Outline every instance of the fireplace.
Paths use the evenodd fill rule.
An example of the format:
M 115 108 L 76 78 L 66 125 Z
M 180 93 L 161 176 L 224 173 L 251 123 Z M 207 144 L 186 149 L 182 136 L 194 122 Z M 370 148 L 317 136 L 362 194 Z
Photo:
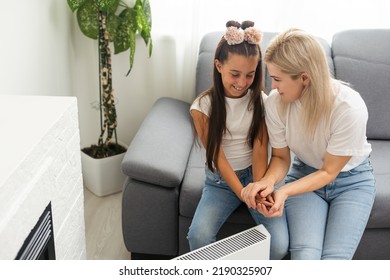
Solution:
M 18 260 L 55 260 L 55 254 L 54 235 L 52 215 L 51 202 L 50 202 L 43 212 L 38 221 L 26 239 L 24 243 L 18 253 L 15 259 Z
M 29 259 L 44 259 L 73 260 L 86 259 L 83 182 L 81 167 L 80 142 L 78 120 L 77 99 L 73 97 L 45 96 L 14 96 L 0 95 L 0 104 L 8 104 L 0 110 L 0 125 L 9 137 L 2 137 L 0 151 L 0 260 Z

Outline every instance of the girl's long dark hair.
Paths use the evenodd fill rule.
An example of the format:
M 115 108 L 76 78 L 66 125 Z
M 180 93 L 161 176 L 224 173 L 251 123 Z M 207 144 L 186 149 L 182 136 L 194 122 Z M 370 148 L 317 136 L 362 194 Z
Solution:
M 247 139 L 249 144 L 252 148 L 257 137 L 261 142 L 263 139 L 263 126 L 265 125 L 264 116 L 264 109 L 263 100 L 261 94 L 263 87 L 262 77 L 263 77 L 261 54 L 261 50 L 259 44 L 251 44 L 246 41 L 236 45 L 231 45 L 227 44 L 226 40 L 222 37 L 216 49 L 214 60 L 217 59 L 223 64 L 228 58 L 228 54 L 236 54 L 248 57 L 254 56 L 258 57 L 258 62 L 253 82 L 250 87 L 250 101 L 248 109 L 253 107 L 253 116 Z M 207 144 L 206 151 L 206 163 L 209 169 L 213 171 L 218 168 L 217 163 L 217 159 L 219 155 L 219 151 L 222 141 L 223 134 L 228 132 L 226 126 L 226 113 L 224 89 L 221 75 L 214 64 L 213 77 L 213 86 L 205 92 L 203 96 L 209 95 L 211 102 L 211 111 L 209 117 L 209 123 Z

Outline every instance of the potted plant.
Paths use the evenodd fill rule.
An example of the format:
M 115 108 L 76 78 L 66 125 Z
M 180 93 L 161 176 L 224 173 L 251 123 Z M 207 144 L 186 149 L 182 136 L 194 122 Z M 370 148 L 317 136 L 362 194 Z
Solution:
M 136 47 L 136 35 L 139 34 L 149 48 L 149 58 L 152 52 L 151 25 L 151 12 L 149 0 L 135 0 L 135 5 L 131 7 L 121 0 L 67 0 L 69 7 L 76 16 L 79 28 L 85 36 L 98 41 L 99 67 L 99 99 L 100 121 L 100 132 L 97 143 L 82 149 L 82 159 L 84 184 L 94 193 L 99 196 L 107 195 L 121 190 L 124 176 L 121 174 L 120 165 L 127 147 L 118 142 L 117 131 L 117 116 L 112 84 L 112 71 L 110 43 L 114 46 L 115 55 L 129 50 L 129 65 L 128 76 L 132 68 Z M 90 167 L 91 163 L 101 167 Z M 113 183 L 115 179 L 119 179 L 119 183 Z M 109 161 L 115 161 L 114 167 Z M 109 178 L 110 173 L 113 178 Z

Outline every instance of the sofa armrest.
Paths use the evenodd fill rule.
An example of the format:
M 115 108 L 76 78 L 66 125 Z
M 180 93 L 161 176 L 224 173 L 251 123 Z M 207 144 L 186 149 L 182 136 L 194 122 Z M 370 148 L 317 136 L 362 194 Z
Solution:
M 122 163 L 122 172 L 131 178 L 141 181 L 170 188 L 177 187 L 182 181 L 191 149 L 194 140 L 193 131 L 189 110 L 190 104 L 176 99 L 163 97 L 157 100 L 141 125 L 133 140 L 129 146 Z

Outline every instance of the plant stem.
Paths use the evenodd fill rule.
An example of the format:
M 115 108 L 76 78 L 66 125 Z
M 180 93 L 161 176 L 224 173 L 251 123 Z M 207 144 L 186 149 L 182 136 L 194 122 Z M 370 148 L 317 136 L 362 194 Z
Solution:
M 107 24 L 106 26 L 107 17 L 105 12 L 99 11 L 99 33 L 100 71 L 100 90 L 102 90 L 101 98 L 102 102 L 104 121 L 98 143 L 105 150 L 103 146 L 107 146 L 112 138 L 114 131 L 116 132 L 117 122 L 117 117 L 116 113 L 115 102 L 112 92 L 112 77 L 111 56 L 111 52 L 109 46 L 109 34 L 107 31 Z M 103 143 L 103 137 L 106 132 L 106 137 Z
M 102 133 L 104 131 L 103 124 L 103 118 L 102 95 L 102 78 L 101 80 L 102 74 L 102 55 L 101 50 L 102 46 L 101 42 L 102 42 L 101 36 L 103 36 L 102 31 L 101 33 L 99 28 L 98 50 L 99 70 L 99 109 L 100 125 L 100 129 Z M 98 144 L 98 145 L 100 148 L 103 144 L 103 137 L 99 137 Z M 99 22 L 99 27 L 100 25 L 100 20 Z M 99 17 L 100 19 L 100 14 Z

